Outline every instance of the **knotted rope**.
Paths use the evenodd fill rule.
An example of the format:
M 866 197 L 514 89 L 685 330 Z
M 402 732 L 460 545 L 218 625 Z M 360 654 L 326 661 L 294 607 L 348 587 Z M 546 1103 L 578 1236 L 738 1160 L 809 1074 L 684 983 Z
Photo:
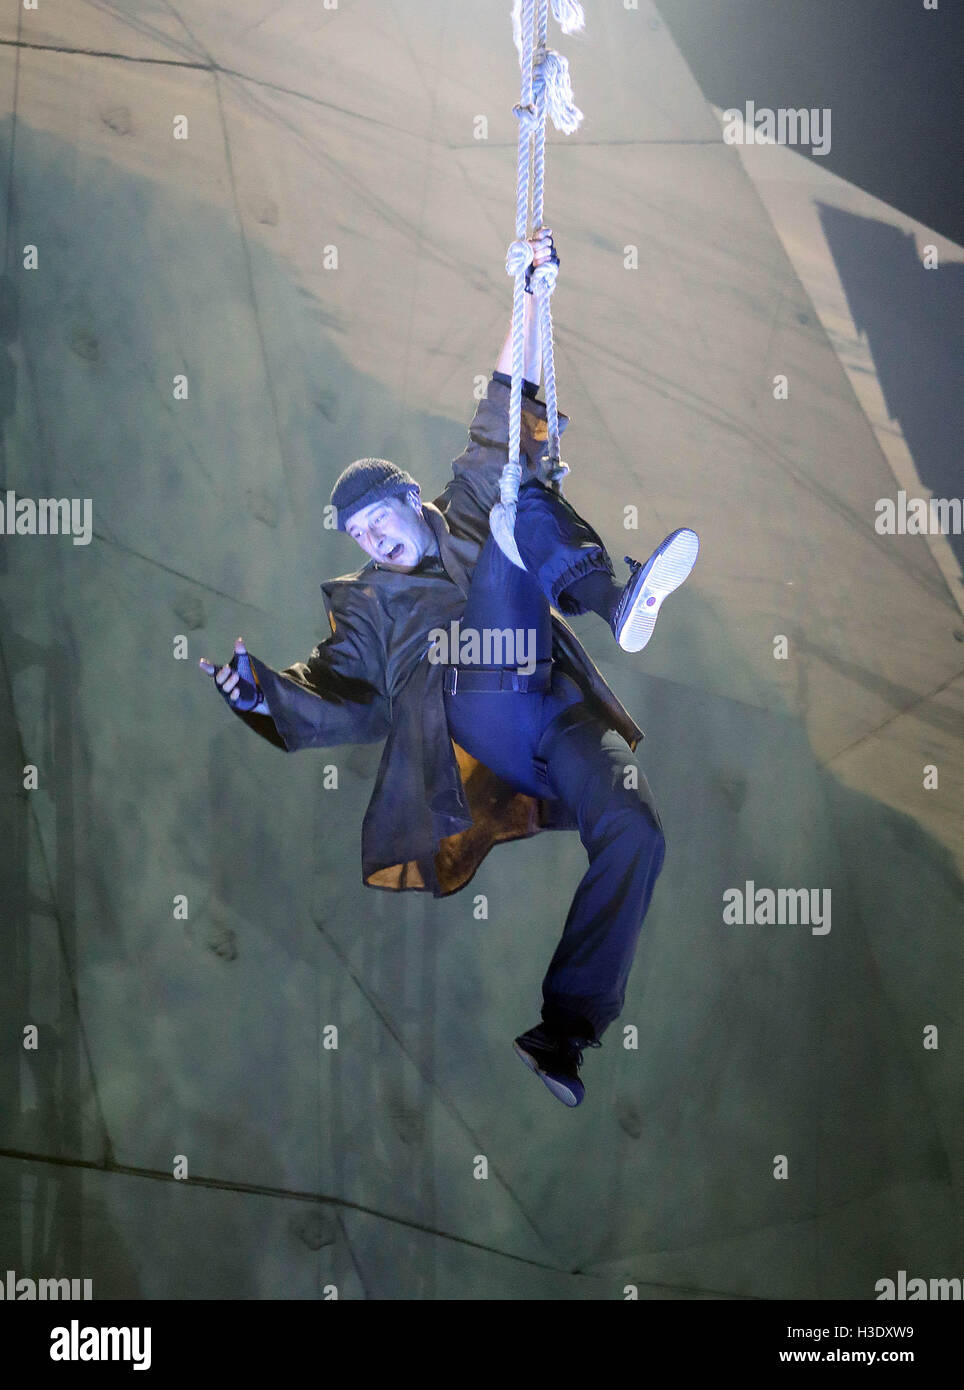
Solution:
M 511 386 L 509 412 L 509 454 L 500 479 L 500 500 L 490 511 L 490 527 L 500 549 L 518 568 L 525 568 L 514 537 L 518 493 L 522 474 L 520 454 L 524 350 L 525 276 L 534 256 L 528 243 L 529 229 L 543 226 L 546 115 L 551 116 L 555 128 L 569 135 L 578 129 L 584 115 L 574 104 L 567 59 L 547 46 L 549 4 L 564 34 L 584 29 L 584 12 L 577 0 L 514 0 L 512 16 L 514 42 L 519 54 L 522 75 L 520 103 L 513 108 L 518 121 L 516 240 L 508 246 L 506 272 L 514 278 Z M 550 302 L 559 268 L 551 263 L 536 267 L 529 276 L 540 321 L 549 444 L 544 459 L 544 475 L 558 492 L 568 467 L 559 457 L 559 433 Z M 530 175 L 532 180 L 532 218 L 529 222 Z

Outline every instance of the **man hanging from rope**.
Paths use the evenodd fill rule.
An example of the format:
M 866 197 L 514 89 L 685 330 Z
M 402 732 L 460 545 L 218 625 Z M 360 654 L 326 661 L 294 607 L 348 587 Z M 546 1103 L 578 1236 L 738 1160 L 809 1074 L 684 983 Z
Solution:
M 665 854 L 661 823 L 647 781 L 631 755 L 642 735 L 560 614 L 598 613 L 625 651 L 644 648 L 664 598 L 685 580 L 700 545 L 691 529 L 676 530 L 643 564 L 629 559 L 630 579 L 620 586 L 601 538 L 540 475 L 547 435 L 545 404 L 536 399 L 541 372 L 540 328 L 531 295 L 526 295 L 522 477 L 514 536 L 526 569 L 511 564 L 493 539 L 488 522 L 507 455 L 512 334 L 506 342 L 445 491 L 429 504 L 412 476 L 384 459 L 360 458 L 342 472 L 331 494 L 339 525 L 370 558 L 361 570 L 322 584 L 332 632 L 307 659 L 278 672 L 249 654 L 239 637 L 232 660 L 218 669 L 204 658 L 200 664 L 241 719 L 285 751 L 387 740 L 363 828 L 362 873 L 366 886 L 448 895 L 465 887 L 492 845 L 554 828 L 578 829 L 589 859 L 543 983 L 542 1022 L 515 1040 L 516 1051 L 565 1105 L 578 1106 L 585 1092 L 579 1073 L 583 1048 L 599 1046 L 602 1033 L 621 1012 L 637 940 Z M 534 266 L 557 261 L 549 228 L 530 240 Z M 462 644 L 441 663 L 439 637 L 457 623 Z M 527 633 L 526 660 L 504 659 L 509 637 Z M 505 638 L 498 658 L 483 667 L 486 634 Z

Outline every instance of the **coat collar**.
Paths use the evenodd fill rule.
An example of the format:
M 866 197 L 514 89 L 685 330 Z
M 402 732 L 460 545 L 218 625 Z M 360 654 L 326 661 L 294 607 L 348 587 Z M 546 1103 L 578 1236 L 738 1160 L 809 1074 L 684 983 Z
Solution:
M 444 515 L 434 503 L 424 502 L 422 506 L 423 515 L 436 537 L 442 562 L 448 574 L 467 598 L 470 585 L 470 569 L 478 559 L 479 547 L 477 542 L 458 538 L 452 534 Z

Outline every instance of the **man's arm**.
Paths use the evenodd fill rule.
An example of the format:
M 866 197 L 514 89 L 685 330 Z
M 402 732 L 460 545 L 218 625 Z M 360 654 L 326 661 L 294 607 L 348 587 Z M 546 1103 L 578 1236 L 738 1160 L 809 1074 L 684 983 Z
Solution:
M 526 382 L 534 388 L 529 394 L 536 395 L 541 379 L 542 367 L 541 325 L 534 294 L 525 293 L 524 298 L 524 355 L 523 376 Z M 494 370 L 511 378 L 512 368 L 512 330 L 511 324 Z
M 536 395 L 542 375 L 542 357 L 541 324 L 535 293 L 525 293 L 523 338 L 524 346 L 523 369 L 524 385 L 532 388 L 527 394 Z M 529 239 L 533 252 L 533 267 L 538 267 L 550 261 L 555 255 L 551 228 L 541 228 L 536 237 Z M 512 331 L 511 324 L 494 371 L 511 377 L 513 366 Z
M 200 659 L 199 666 L 207 674 L 214 677 L 217 686 L 236 712 L 263 715 L 268 715 L 269 711 L 263 698 L 256 705 L 249 702 L 260 695 L 260 687 L 251 665 L 243 638 L 239 637 L 235 643 L 234 658 L 217 670 L 205 657 Z
M 384 680 L 384 646 L 363 598 L 355 593 L 352 585 L 338 586 L 330 604 L 331 636 L 316 647 L 307 660 L 277 671 L 246 652 L 262 701 L 251 711 L 237 709 L 226 692 L 233 711 L 258 733 L 290 752 L 305 748 L 376 742 L 385 737 L 391 727 L 391 708 Z M 225 691 L 235 672 L 216 682 Z M 209 674 L 215 674 L 210 663 L 200 663 Z
M 511 397 L 512 333 L 510 326 L 485 395 L 479 403 L 469 430 L 469 443 L 453 464 L 453 479 L 435 501 L 453 531 L 482 542 L 489 533 L 489 512 L 500 496 L 500 479 L 509 454 L 509 409 Z M 535 295 L 525 294 L 524 345 L 524 370 L 520 440 L 520 461 L 524 476 L 539 476 L 548 441 L 547 409 L 537 397 L 542 368 L 541 335 Z M 549 228 L 532 240 L 534 265 L 542 265 L 554 256 Z M 558 416 L 560 437 L 570 421 L 561 411 Z

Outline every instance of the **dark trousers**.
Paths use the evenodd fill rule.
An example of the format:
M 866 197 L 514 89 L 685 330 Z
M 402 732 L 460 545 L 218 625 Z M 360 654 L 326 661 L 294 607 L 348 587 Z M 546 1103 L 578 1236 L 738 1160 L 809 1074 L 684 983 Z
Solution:
M 649 785 L 626 743 L 585 705 L 579 686 L 555 670 L 551 687 L 545 694 L 461 691 L 445 697 L 450 732 L 455 741 L 514 788 L 531 795 L 560 799 L 574 816 L 590 862 L 570 906 L 563 933 L 544 980 L 542 1018 L 547 1025 L 591 1041 L 620 1015 L 640 931 L 663 860 L 666 845 Z M 594 569 L 613 571 L 601 539 L 558 494 L 531 479 L 520 488 L 515 538 L 527 570 L 520 570 L 508 561 L 490 536 L 474 571 L 461 629 L 519 629 L 535 631 L 537 660 L 551 655 L 550 601 L 561 611 L 581 611 L 565 588 Z

